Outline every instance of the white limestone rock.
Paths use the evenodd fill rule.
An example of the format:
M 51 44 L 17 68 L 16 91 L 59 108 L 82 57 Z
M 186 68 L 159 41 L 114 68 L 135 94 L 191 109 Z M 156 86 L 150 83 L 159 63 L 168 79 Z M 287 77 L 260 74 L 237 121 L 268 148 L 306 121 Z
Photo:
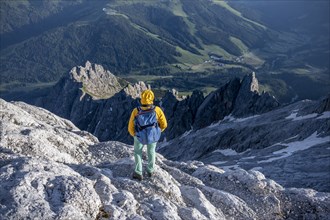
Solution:
M 110 72 L 109 70 L 105 70 L 102 65 L 96 64 L 92 64 L 91 62 L 87 61 L 84 66 L 73 67 L 70 72 L 70 77 L 77 82 L 82 83 L 82 87 L 81 89 L 83 93 L 80 99 L 81 101 L 86 93 L 90 95 L 94 100 L 109 98 L 122 89 L 117 77 Z
M 88 147 L 98 142 L 97 138 L 87 132 L 81 131 L 69 121 L 59 117 L 42 108 L 39 108 L 20 102 L 9 103 L 1 99 L 0 100 L 1 136 L 0 145 L 12 150 L 13 152 L 35 157 L 39 157 L 65 163 L 77 163 L 89 160 L 89 154 Z
M 218 209 L 214 207 L 214 206 L 211 202 L 207 200 L 205 196 L 200 190 L 195 188 L 195 187 L 186 186 L 182 186 L 180 189 L 183 197 L 185 200 L 187 204 L 189 204 L 197 209 L 198 211 L 209 219 L 213 220 L 220 219 L 225 219 L 225 217 L 221 210 Z
M 93 188 L 94 182 L 82 176 L 66 165 L 49 160 L 45 160 L 23 157 L 19 157 L 11 160 L 9 164 L 0 168 L 0 180 L 1 184 L 0 191 L 0 219 L 55 219 L 59 218 L 64 219 L 76 218 L 83 219 L 95 219 L 101 205 L 101 201 L 98 195 Z
M 318 219 L 326 219 L 330 212 L 330 194 L 308 189 L 287 189 L 273 181 L 268 179 L 259 171 L 246 171 L 242 169 L 227 171 L 197 161 L 181 162 L 170 161 L 157 154 L 156 169 L 153 177 L 149 178 L 145 175 L 142 181 L 132 180 L 132 173 L 134 168 L 133 147 L 119 142 L 107 142 L 99 143 L 91 134 L 83 132 L 76 128 L 69 122 L 41 109 L 21 103 L 8 103 L 1 100 L 1 114 L 0 181 L 0 219 L 14 220 L 19 219 L 190 219 Z M 27 134 L 21 132 L 22 128 L 31 130 L 28 134 L 34 134 L 26 139 Z M 59 140 L 58 144 L 45 141 L 50 137 Z M 25 147 L 18 142 L 29 143 L 31 147 Z

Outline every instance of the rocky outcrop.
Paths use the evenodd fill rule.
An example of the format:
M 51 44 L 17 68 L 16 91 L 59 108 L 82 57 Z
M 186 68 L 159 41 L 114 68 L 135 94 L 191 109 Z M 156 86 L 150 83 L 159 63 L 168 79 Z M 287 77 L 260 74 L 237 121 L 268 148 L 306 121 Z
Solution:
M 98 139 L 89 133 L 88 132 L 79 130 L 73 123 L 65 119 L 59 117 L 42 108 L 37 108 L 33 106 L 20 102 L 13 104 L 0 99 L 1 113 L 0 111 L 1 124 L 0 128 L 1 136 L 0 145 L 6 147 L 16 153 L 23 154 L 28 156 L 37 157 L 41 155 L 43 158 L 65 163 L 76 163 L 86 161 L 87 147 L 93 144 L 98 143 Z
M 254 72 L 249 75 L 245 76 L 242 81 L 240 87 L 233 109 L 232 114 L 237 117 L 249 116 L 264 113 L 279 107 L 279 102 L 272 96 L 269 93 L 265 92 L 259 95 L 259 85 Z
M 167 140 L 169 140 L 179 136 L 192 129 L 195 119 L 196 113 L 199 107 L 204 100 L 203 92 L 197 90 L 193 91 L 192 95 L 185 98 L 185 99 L 181 100 L 177 97 L 175 89 L 172 91 L 168 91 L 162 99 L 162 107 L 164 108 L 164 112 L 168 120 L 168 127 L 165 131 L 165 136 Z
M 123 89 L 125 94 L 132 97 L 134 99 L 139 99 L 142 92 L 147 89 L 150 89 L 150 85 L 147 85 L 143 82 L 140 81 L 134 84 L 133 85 L 129 84 Z
M 83 130 L 89 131 L 99 138 L 100 141 L 113 140 L 121 141 L 125 143 L 132 143 L 132 139 L 127 132 L 127 125 L 131 111 L 139 104 L 138 100 L 141 92 L 149 87 L 142 82 L 139 82 L 134 85 L 129 84 L 119 91 L 120 87 L 118 79 L 108 71 L 104 70 L 102 66 L 87 62 L 85 67 L 74 67 L 69 74 L 70 77 L 63 78 L 54 88 L 48 96 L 40 100 L 37 105 L 45 108 L 62 117 L 69 119 L 78 127 Z M 170 140 L 183 134 L 191 130 L 198 130 L 218 121 L 231 114 L 238 116 L 245 116 L 258 114 L 269 111 L 279 106 L 279 103 L 271 96 L 268 93 L 258 94 L 258 82 L 254 73 L 245 77 L 242 82 L 237 78 L 230 81 L 222 87 L 211 93 L 205 98 L 201 91 L 194 91 L 191 96 L 185 97 L 179 97 L 176 90 L 168 91 L 161 100 L 156 101 L 163 109 L 168 121 L 168 128 L 162 136 L 162 140 Z
M 330 192 L 330 175 L 329 171 L 330 157 L 330 123 L 329 125 L 330 112 L 314 113 L 315 108 L 325 101 L 302 101 L 263 114 L 242 118 L 236 118 L 232 116 L 228 116 L 220 121 L 202 129 L 186 134 L 167 142 L 159 144 L 159 152 L 169 159 L 181 161 L 200 160 L 208 164 L 212 164 L 224 169 L 231 169 L 240 168 L 261 170 L 266 176 L 275 180 L 287 187 L 305 187 L 317 189 L 317 190 Z
M 72 163 L 59 159 L 61 154 L 66 154 L 68 149 L 76 150 L 80 148 L 80 142 L 72 142 L 69 146 L 66 135 L 79 133 L 79 130 L 73 129 L 68 125 L 62 125 L 67 121 L 59 118 L 42 109 L 20 103 L 7 103 L 1 100 L 1 105 L 6 107 L 1 109 L 2 135 L 0 146 L 0 219 L 68 219 L 72 218 L 87 219 L 216 219 L 326 219 L 330 211 L 330 193 L 322 193 L 309 189 L 286 189 L 272 180 L 268 179 L 259 171 L 248 171 L 241 169 L 225 171 L 214 166 L 197 161 L 181 162 L 174 162 L 157 155 L 155 175 L 151 178 L 146 178 L 142 181 L 131 180 L 131 176 L 134 165 L 133 152 L 133 147 L 119 142 L 104 142 L 98 143 L 95 138 L 88 142 L 88 146 L 78 159 Z M 51 145 L 46 140 L 48 136 L 45 132 L 57 128 L 63 131 L 51 135 L 58 140 L 58 145 Z M 50 157 L 44 153 L 56 147 L 58 156 Z M 43 146 L 44 151 L 33 151 L 29 154 L 29 149 L 33 149 L 34 145 Z M 15 144 L 20 140 L 25 140 L 25 136 L 31 137 L 26 139 L 26 144 L 32 148 Z M 21 134 L 14 130 L 30 129 L 33 133 Z M 24 115 L 24 123 L 16 123 L 14 119 L 18 120 Z M 74 137 L 86 141 L 84 137 L 92 137 L 91 133 L 82 137 Z M 33 140 L 31 135 L 46 137 Z M 14 112 L 5 106 L 16 108 Z
M 192 96 L 182 100 L 179 100 L 177 96 L 172 92 L 167 93 L 162 100 L 162 105 L 165 110 L 165 114 L 169 119 L 169 127 L 166 132 L 166 136 L 167 140 L 177 137 L 190 130 L 197 130 L 203 128 L 221 120 L 225 117 L 231 114 L 239 117 L 260 114 L 267 112 L 276 108 L 280 105 L 275 98 L 268 93 L 263 93 L 259 96 L 259 86 L 254 72 L 252 74 L 245 76 L 241 83 L 237 77 L 233 79 L 217 90 L 210 93 L 205 99 L 202 93 L 197 91 L 193 92 Z
M 70 117 L 75 120 L 72 121 L 78 124 L 80 128 L 81 128 L 92 133 L 99 138 L 100 141 L 113 140 L 121 141 L 127 143 L 131 143 L 132 139 L 129 134 L 127 130 L 127 126 L 130 116 L 132 110 L 139 105 L 139 100 L 135 98 L 140 97 L 140 92 L 148 88 L 142 81 L 134 85 L 129 85 L 109 99 L 101 100 L 95 103 L 94 101 L 88 100 L 77 103 L 77 106 L 81 105 L 85 105 L 90 106 L 89 103 L 96 104 L 95 108 L 93 108 L 88 111 L 88 107 L 83 113 L 83 117 Z
M 330 111 L 330 94 L 328 94 L 327 97 L 324 98 L 321 102 L 316 108 L 314 111 L 314 112 L 318 113 L 322 113 L 326 111 Z
M 200 105 L 196 114 L 196 117 L 194 125 L 194 129 L 199 129 L 207 126 L 222 119 L 228 115 L 232 112 L 237 95 L 241 85 L 239 79 L 235 78 L 229 82 L 219 89 L 209 94 L 205 99 L 201 105 Z
M 95 219 L 99 209 L 102 205 L 99 196 L 94 188 L 94 181 L 82 176 L 67 165 L 49 160 L 45 160 L 17 155 L 15 153 L 3 161 L 7 164 L 0 168 L 1 172 L 0 177 L 1 182 L 0 197 L 1 202 L 0 215 L 0 219 L 70 219 L 74 218 L 85 219 Z M 4 154 L 0 153 L 3 158 Z
M 108 71 L 104 69 L 101 65 L 93 64 L 87 61 L 84 67 L 81 66 L 73 67 L 67 76 L 62 78 L 54 87 L 46 97 L 41 98 L 36 101 L 37 105 L 47 109 L 60 116 L 69 119 L 79 126 L 81 126 L 78 121 L 85 118 L 86 111 L 90 112 L 94 112 L 97 107 L 98 100 L 111 97 L 122 89 L 122 87 L 119 82 L 119 79 Z
M 111 97 L 122 89 L 117 77 L 109 71 L 104 69 L 103 66 L 97 64 L 93 64 L 87 61 L 84 67 L 80 66 L 72 68 L 70 72 L 70 78 L 77 82 L 81 83 L 82 88 L 80 88 L 83 93 L 80 99 L 81 101 L 85 94 L 89 94 L 94 100 L 101 99 L 106 99 Z
M 160 105 L 163 109 L 165 115 L 169 120 L 172 116 L 173 118 L 174 112 L 175 112 L 177 103 L 181 100 L 180 99 L 177 95 L 177 91 L 173 89 L 174 90 L 168 90 L 163 97 L 160 103 Z
M 116 140 L 121 141 L 125 143 L 132 143 L 132 139 L 129 134 L 127 128 L 131 112 L 134 108 L 138 106 L 138 100 L 134 99 L 123 90 L 116 94 L 111 98 L 103 101 L 99 103 L 95 113 L 91 114 L 92 118 L 87 125 L 86 130 L 91 132 L 98 137 L 100 141 L 112 140 Z
M 54 87 L 47 96 L 39 99 L 36 103 L 37 105 L 47 109 L 60 116 L 69 119 L 81 129 L 85 129 L 84 123 L 85 125 L 90 119 L 90 114 L 95 113 L 99 103 L 104 99 L 112 97 L 122 89 L 118 78 L 102 67 L 101 65 L 93 64 L 92 65 L 88 60 L 83 68 L 82 66 L 73 67 L 68 76 L 61 79 Z
M 127 130 L 127 125 L 132 109 L 138 105 L 137 97 L 140 97 L 141 92 L 149 87 L 142 82 L 139 82 L 133 85 L 127 85 L 118 92 L 120 88 L 118 79 L 108 71 L 104 70 L 102 66 L 87 62 L 85 67 L 74 67 L 71 71 L 68 77 L 61 79 L 54 87 L 50 94 L 38 100 L 37 105 L 47 109 L 60 116 L 68 119 L 81 129 L 92 133 L 102 141 L 107 140 L 118 140 L 127 143 L 131 143 L 132 141 Z M 100 99 L 102 94 L 110 98 L 105 99 Z

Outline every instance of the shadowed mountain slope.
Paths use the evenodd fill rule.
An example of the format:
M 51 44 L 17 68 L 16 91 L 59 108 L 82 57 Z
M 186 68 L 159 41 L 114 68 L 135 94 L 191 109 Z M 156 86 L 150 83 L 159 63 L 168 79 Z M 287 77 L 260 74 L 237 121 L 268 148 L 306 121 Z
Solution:
M 320 101 L 313 101 L 307 100 L 288 105 L 263 114 L 258 114 L 248 117 L 236 117 L 233 115 L 227 116 L 223 119 L 218 121 L 207 127 L 196 131 L 192 130 L 172 140 L 159 145 L 159 152 L 169 159 L 181 161 L 198 160 L 208 164 L 212 164 L 227 170 L 238 168 L 261 170 L 267 177 L 271 178 L 288 187 L 296 186 L 303 187 L 310 187 L 322 191 L 330 191 L 329 181 L 330 177 L 329 171 L 330 165 L 330 123 L 329 125 L 330 111 L 329 104 L 330 96 Z
M 110 72 L 104 69 L 101 65 L 93 64 L 86 62 L 85 66 L 74 67 L 66 77 L 56 84 L 48 95 L 36 101 L 37 105 L 47 109 L 60 116 L 69 119 L 82 130 L 86 130 L 92 133 L 102 141 L 112 140 L 121 141 L 125 143 L 131 143 L 131 139 L 127 130 L 127 124 L 132 110 L 139 105 L 139 98 L 142 91 L 149 87 L 145 83 L 141 82 L 132 85 L 128 84 L 123 88 L 119 82 L 125 83 L 122 79 L 117 78 Z M 259 94 L 259 85 L 254 72 L 243 78 L 242 83 L 238 77 L 230 81 L 222 87 L 211 93 L 205 98 L 201 91 L 196 91 L 190 96 L 183 98 L 179 98 L 175 90 L 167 92 L 156 104 L 163 108 L 168 121 L 168 128 L 164 133 L 163 138 L 169 140 L 179 136 L 193 128 L 195 130 L 205 127 L 227 116 L 231 113 L 238 116 L 248 116 L 263 113 L 271 110 L 280 106 L 277 100 L 273 97 L 266 93 Z

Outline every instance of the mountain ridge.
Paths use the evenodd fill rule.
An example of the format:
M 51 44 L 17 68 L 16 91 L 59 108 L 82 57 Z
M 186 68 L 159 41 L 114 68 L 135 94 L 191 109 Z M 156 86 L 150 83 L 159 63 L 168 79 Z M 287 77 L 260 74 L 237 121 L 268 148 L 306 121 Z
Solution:
M 191 130 L 182 135 L 161 144 L 160 142 L 158 152 L 169 159 L 179 161 L 199 160 L 207 164 L 211 164 L 223 169 L 229 170 L 238 168 L 262 170 L 266 176 L 273 179 L 287 187 L 297 186 L 304 187 L 309 187 L 323 191 L 330 191 L 329 181 L 330 155 L 329 147 L 330 142 L 329 123 L 330 112 L 329 103 L 330 98 L 329 96 L 319 101 L 310 101 L 306 100 L 287 105 L 262 114 L 258 114 L 241 118 L 230 115 L 221 120 L 215 122 L 211 125 L 198 130 Z
M 151 218 L 166 219 L 266 219 L 306 218 L 310 219 L 327 218 L 329 211 L 330 194 L 318 192 L 311 189 L 284 188 L 273 180 L 267 179 L 258 171 L 247 171 L 240 169 L 233 171 L 226 171 L 198 161 L 178 162 L 167 160 L 158 154 L 156 164 L 156 172 L 153 179 L 147 179 L 140 182 L 131 180 L 131 173 L 134 162 L 133 157 L 133 147 L 119 142 L 99 142 L 89 133 L 80 131 L 67 121 L 56 116 L 46 110 L 18 102 L 8 103 L 0 98 L 0 103 L 3 107 L 0 113 L 2 119 L 1 124 L 0 159 L 0 177 L 3 187 L 0 188 L 0 217 L 5 219 L 30 218 L 69 218 L 73 217 L 99 219 L 119 219 L 124 218 L 147 219 Z M 64 156 L 68 153 L 73 154 L 72 149 L 84 149 L 81 160 L 76 161 Z M 44 150 L 57 149 L 57 155 L 63 158 L 45 155 L 43 151 L 38 151 L 38 146 L 43 146 Z M 58 140 L 51 147 L 47 141 L 51 137 Z M 32 140 L 30 137 L 40 134 L 43 138 Z M 12 140 L 21 141 L 22 145 L 16 146 Z M 67 135 L 75 136 L 68 141 Z M 25 131 L 31 129 L 31 133 Z M 87 143 L 81 147 L 81 143 Z
M 143 89 L 151 88 L 142 82 L 127 86 L 123 88 L 110 84 L 119 80 L 106 81 L 104 75 L 111 79 L 115 79 L 116 77 L 99 65 L 91 64 L 87 61 L 85 67 L 79 67 L 79 71 L 88 75 L 93 75 L 94 79 L 90 80 L 85 79 L 85 84 L 70 78 L 75 76 L 77 67 L 74 67 L 71 72 L 58 83 L 47 96 L 39 99 L 35 102 L 38 106 L 43 107 L 62 117 L 69 119 L 81 129 L 86 130 L 94 134 L 102 141 L 113 140 L 117 140 L 126 143 L 130 136 L 127 130 L 127 124 L 132 110 L 139 105 L 139 96 Z M 205 98 L 202 92 L 197 91 L 184 99 L 178 99 L 174 91 L 168 91 L 162 99 L 158 100 L 155 104 L 159 105 L 163 108 L 168 120 L 168 128 L 163 137 L 168 140 L 181 135 L 192 127 L 197 130 L 223 118 L 231 113 L 239 115 L 248 115 L 266 112 L 281 106 L 278 101 L 267 93 L 259 94 L 254 90 L 258 88 L 258 82 L 254 73 L 245 76 L 242 82 L 237 78 L 230 81 L 222 87 L 211 93 Z M 81 89 L 91 86 L 95 91 L 103 96 L 108 93 L 103 86 L 95 87 L 95 82 L 101 82 L 111 87 L 116 87 L 117 94 L 112 92 L 112 96 L 107 99 L 100 99 L 100 96 L 93 97 L 94 92 L 87 93 Z M 91 65 L 96 67 L 100 72 L 95 75 Z M 256 87 L 253 91 L 249 87 L 250 84 Z M 108 131 L 114 129 L 113 133 Z M 236 100 L 239 94 L 241 97 Z M 117 120 L 119 116 L 122 120 Z

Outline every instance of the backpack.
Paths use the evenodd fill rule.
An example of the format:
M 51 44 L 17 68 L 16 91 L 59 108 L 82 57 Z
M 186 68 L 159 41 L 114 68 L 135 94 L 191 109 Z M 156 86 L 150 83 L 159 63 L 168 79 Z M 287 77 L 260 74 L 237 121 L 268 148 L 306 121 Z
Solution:
M 136 136 L 140 142 L 144 145 L 153 143 L 157 142 L 160 138 L 161 134 L 161 130 L 159 127 L 155 110 L 155 106 L 150 107 L 152 108 L 146 110 L 142 110 L 141 107 L 137 107 L 138 111 L 138 113 L 135 117 L 134 126 L 135 124 L 135 132 Z

